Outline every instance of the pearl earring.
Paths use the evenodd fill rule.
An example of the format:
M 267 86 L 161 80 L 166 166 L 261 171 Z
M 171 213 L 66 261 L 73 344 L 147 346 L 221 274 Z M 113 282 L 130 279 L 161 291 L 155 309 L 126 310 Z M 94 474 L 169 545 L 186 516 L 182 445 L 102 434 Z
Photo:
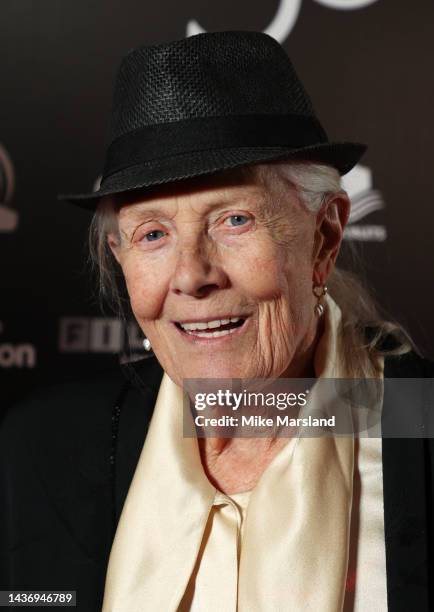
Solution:
M 143 343 L 144 348 L 146 351 L 150 351 L 151 349 L 151 343 L 149 339 L 148 338 L 144 338 Z
M 322 298 L 327 294 L 328 289 L 326 285 L 320 286 L 322 285 L 313 286 L 312 290 L 314 295 L 317 299 L 317 303 L 314 308 L 315 314 L 320 318 L 324 312 L 324 306 L 322 302 Z

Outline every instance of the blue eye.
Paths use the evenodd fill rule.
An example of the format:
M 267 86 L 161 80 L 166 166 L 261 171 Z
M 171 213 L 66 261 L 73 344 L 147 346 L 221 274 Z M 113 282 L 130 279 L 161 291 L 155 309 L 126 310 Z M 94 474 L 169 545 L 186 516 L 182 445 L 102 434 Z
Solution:
M 236 226 L 244 225 L 248 220 L 248 217 L 244 215 L 231 215 L 231 216 L 227 218 L 228 219 L 236 221 L 232 224 L 231 225 L 235 227 Z
M 164 236 L 164 232 L 160 230 L 155 230 L 151 232 L 150 232 L 145 235 L 145 237 L 147 240 L 148 241 L 154 241 L 159 239 L 163 234 Z M 159 236 L 156 235 L 159 234 Z

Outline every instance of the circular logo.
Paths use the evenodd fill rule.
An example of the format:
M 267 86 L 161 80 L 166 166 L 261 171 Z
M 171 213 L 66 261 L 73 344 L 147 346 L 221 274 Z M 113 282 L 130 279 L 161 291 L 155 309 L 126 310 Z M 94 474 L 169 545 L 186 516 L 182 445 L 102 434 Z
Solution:
M 267 28 L 263 31 L 277 40 L 278 42 L 283 43 L 291 32 L 297 20 L 300 10 L 302 0 L 281 0 L 275 16 Z M 342 10 L 349 10 L 356 9 L 368 6 L 379 0 L 316 0 L 316 2 L 327 7 Z M 190 20 L 187 25 L 186 36 L 192 36 L 206 32 L 196 20 Z
M 371 5 L 379 0 L 316 0 L 316 2 L 327 7 L 342 10 L 349 10 L 362 8 Z
M 15 174 L 12 162 L 5 148 L 0 143 L 0 232 L 12 232 L 17 228 L 18 222 L 18 216 L 17 212 L 8 206 L 12 199 L 15 188 Z
M 95 180 L 93 186 L 92 191 L 95 192 L 99 190 L 101 185 L 102 175 L 99 175 Z
M 297 20 L 301 6 L 302 0 L 281 0 L 275 16 L 264 32 L 277 40 L 277 41 L 282 42 L 286 39 L 294 26 Z M 187 36 L 191 36 L 205 32 L 205 31 L 196 20 L 190 20 L 187 25 Z
M 5 148 L 0 143 L 0 204 L 6 204 L 11 201 L 15 187 L 15 175 L 12 162 Z

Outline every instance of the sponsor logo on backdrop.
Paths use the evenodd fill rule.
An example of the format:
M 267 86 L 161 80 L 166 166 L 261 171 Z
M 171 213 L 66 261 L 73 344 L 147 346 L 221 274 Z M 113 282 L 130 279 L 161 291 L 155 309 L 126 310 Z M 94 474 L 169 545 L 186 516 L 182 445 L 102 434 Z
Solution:
M 9 155 L 5 148 L 0 143 L 0 232 L 13 232 L 18 227 L 18 213 L 10 205 L 14 194 L 15 186 L 15 174 L 13 164 Z
M 0 338 L 0 368 L 6 369 L 11 368 L 34 368 L 36 365 L 36 350 L 35 346 L 29 343 L 25 343 L 15 344 L 8 342 L 3 343 Z M 3 333 L 5 327 L 3 322 L 0 320 L 0 334 Z
M 302 0 L 280 0 L 276 14 L 268 26 L 263 31 L 271 36 L 281 43 L 283 43 L 289 35 L 293 28 L 297 20 L 301 8 Z M 378 1 L 379 0 L 314 0 L 318 3 L 327 7 L 339 10 L 352 10 L 366 7 Z M 187 36 L 190 36 L 206 32 L 196 20 L 190 20 L 187 25 L 186 32 Z
M 125 327 L 121 320 L 114 318 L 91 317 L 62 317 L 59 322 L 59 340 L 58 344 L 60 353 L 123 353 L 138 352 L 141 358 L 144 352 L 143 345 L 143 334 L 136 322 L 131 322 Z
M 348 224 L 344 232 L 344 238 L 348 240 L 379 242 L 385 241 L 387 237 L 387 232 L 384 225 L 364 224 L 363 225 L 357 223 L 373 212 L 379 210 L 384 209 L 385 205 L 381 192 L 373 188 L 372 170 L 364 165 L 358 164 L 346 175 L 342 177 L 342 186 L 347 192 L 350 197 L 352 205 Z

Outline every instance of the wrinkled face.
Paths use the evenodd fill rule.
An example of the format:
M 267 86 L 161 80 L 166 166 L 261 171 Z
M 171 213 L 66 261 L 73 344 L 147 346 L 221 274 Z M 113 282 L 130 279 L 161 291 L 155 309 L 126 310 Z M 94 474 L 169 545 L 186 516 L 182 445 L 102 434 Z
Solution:
M 324 263 L 318 259 L 318 216 L 305 210 L 292 186 L 276 178 L 270 181 L 253 172 L 233 172 L 154 192 L 145 199 L 130 200 L 122 205 L 118 214 L 120 241 L 110 234 L 109 243 L 123 270 L 134 314 L 162 366 L 175 383 L 182 385 L 183 378 L 238 378 L 310 375 L 308 360 L 317 330 L 318 320 L 314 313 L 315 298 L 311 286 Z

